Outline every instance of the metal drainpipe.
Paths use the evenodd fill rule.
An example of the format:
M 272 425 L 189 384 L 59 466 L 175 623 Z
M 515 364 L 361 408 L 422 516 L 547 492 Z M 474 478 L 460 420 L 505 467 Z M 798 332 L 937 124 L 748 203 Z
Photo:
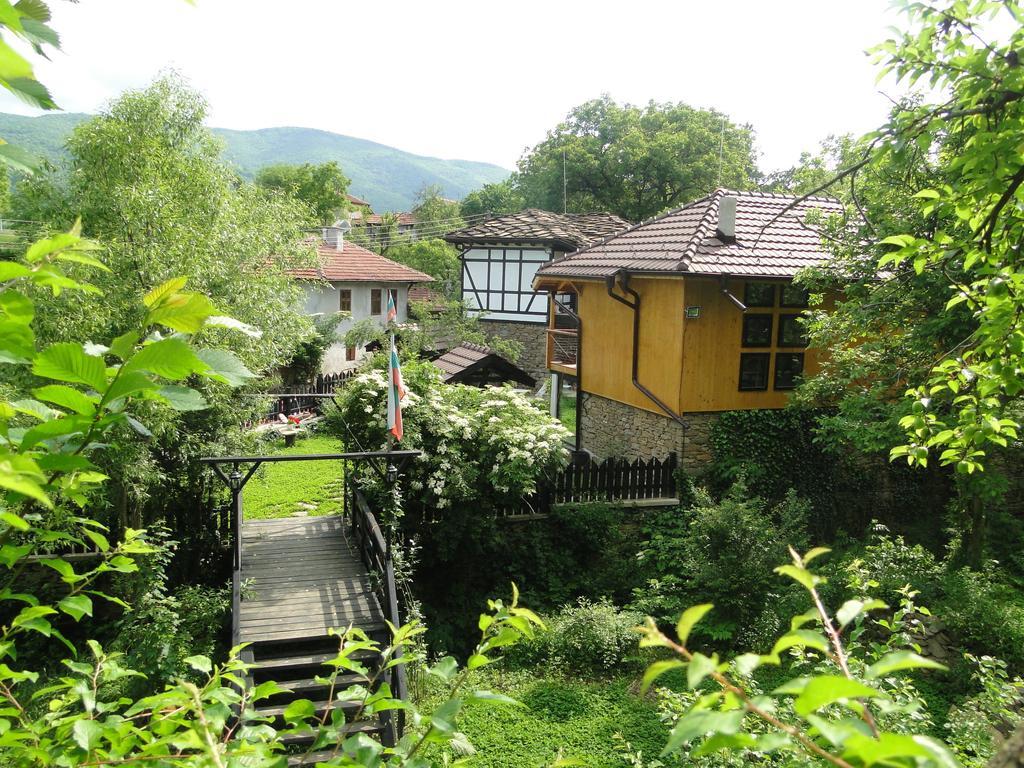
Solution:
M 682 416 L 673 410 L 638 380 L 639 331 L 640 309 L 641 300 L 639 294 L 633 289 L 629 287 L 629 271 L 624 269 L 617 272 L 606 280 L 606 290 L 610 297 L 630 308 L 633 313 L 633 341 L 631 374 L 633 385 L 664 412 L 663 413 L 681 426 L 684 433 L 684 446 L 686 433 L 689 424 Z M 632 303 L 614 292 L 616 280 L 624 293 L 632 296 Z M 680 455 L 680 467 L 682 464 L 682 455 Z

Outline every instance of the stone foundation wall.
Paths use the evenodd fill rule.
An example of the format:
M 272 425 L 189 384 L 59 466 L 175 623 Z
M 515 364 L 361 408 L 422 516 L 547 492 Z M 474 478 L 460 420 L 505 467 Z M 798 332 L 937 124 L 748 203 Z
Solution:
M 673 452 L 682 457 L 682 467 L 688 471 L 698 471 L 705 468 L 712 459 L 710 439 L 711 426 L 718 418 L 718 413 L 690 413 L 682 415 L 688 424 L 685 434 L 681 425 L 668 417 L 585 392 L 578 400 L 578 415 L 581 431 L 581 448 L 591 452 L 599 460 L 611 457 L 663 459 Z
M 539 386 L 549 375 L 546 365 L 546 325 L 540 324 L 492 321 L 483 318 L 480 322 L 481 329 L 488 333 L 504 339 L 519 342 L 522 346 L 522 352 L 516 364 L 536 379 Z

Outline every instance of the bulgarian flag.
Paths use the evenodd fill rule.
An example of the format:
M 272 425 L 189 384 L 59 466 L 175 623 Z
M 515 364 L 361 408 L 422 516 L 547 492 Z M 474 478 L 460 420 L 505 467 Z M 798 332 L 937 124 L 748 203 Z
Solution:
M 387 419 L 389 432 L 396 440 L 400 441 L 403 435 L 402 406 L 401 402 L 406 396 L 406 391 L 402 377 L 394 336 L 392 333 L 388 370 L 388 398 Z M 393 304 L 389 297 L 389 317 L 393 309 Z
M 388 296 L 387 303 L 386 321 L 389 323 L 393 322 L 397 322 L 397 309 L 395 304 L 393 292 L 389 289 L 387 291 Z

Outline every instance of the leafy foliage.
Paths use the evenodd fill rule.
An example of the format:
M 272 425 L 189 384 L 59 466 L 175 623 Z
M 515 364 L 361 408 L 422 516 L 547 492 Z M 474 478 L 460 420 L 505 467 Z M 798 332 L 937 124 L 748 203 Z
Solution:
M 522 157 L 514 183 L 528 205 L 554 211 L 563 209 L 563 153 L 565 174 L 566 204 L 569 211 L 607 211 L 636 222 L 706 194 L 719 186 L 745 189 L 756 176 L 752 128 L 731 123 L 724 114 L 680 104 L 650 102 L 647 106 L 619 105 L 606 95 L 575 107 L 563 122 L 548 132 L 547 137 Z
M 331 161 L 319 164 L 306 163 L 299 165 L 281 163 L 264 167 L 256 174 L 255 182 L 258 186 L 290 196 L 303 203 L 311 213 L 311 222 L 323 226 L 331 225 L 348 209 L 347 192 L 350 181 L 343 173 L 337 162 Z

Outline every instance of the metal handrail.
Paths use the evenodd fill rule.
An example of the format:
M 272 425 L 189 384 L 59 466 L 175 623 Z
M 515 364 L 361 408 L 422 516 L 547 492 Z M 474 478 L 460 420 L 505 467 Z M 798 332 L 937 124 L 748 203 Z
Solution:
M 377 573 L 379 578 L 378 597 L 390 623 L 396 628 L 401 625 L 392 551 L 390 539 L 384 535 L 363 494 L 359 489 L 352 487 L 352 526 L 354 538 L 363 560 L 367 567 Z M 400 700 L 405 699 L 408 688 L 404 664 L 400 663 L 393 667 L 394 675 L 392 680 L 391 669 L 386 673 L 385 680 L 391 687 L 392 696 Z M 401 738 L 404 728 L 404 712 L 398 709 L 395 724 L 395 741 Z M 401 648 L 395 647 L 393 658 L 399 662 L 402 657 Z

